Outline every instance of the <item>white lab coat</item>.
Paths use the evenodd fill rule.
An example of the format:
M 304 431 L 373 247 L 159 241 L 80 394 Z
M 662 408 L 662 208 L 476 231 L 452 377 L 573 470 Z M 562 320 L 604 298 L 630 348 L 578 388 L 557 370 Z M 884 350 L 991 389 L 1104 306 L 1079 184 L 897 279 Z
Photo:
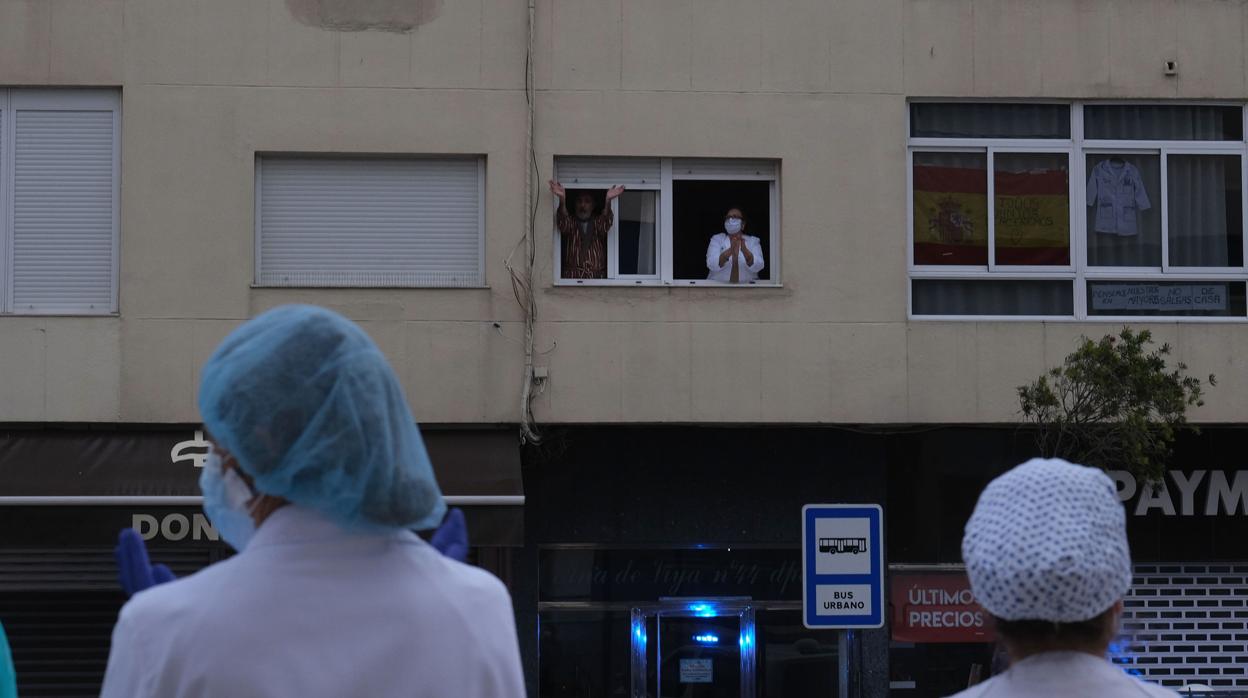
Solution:
M 1120 236 L 1134 236 L 1138 234 L 1137 213 L 1150 208 L 1151 204 L 1140 173 L 1134 165 L 1121 161 L 1116 164 L 1112 158 L 1095 164 L 1087 184 L 1087 206 L 1096 208 L 1094 230 L 1098 233 L 1114 234 Z
M 731 278 L 732 258 L 728 259 L 724 265 L 719 264 L 719 256 L 731 246 L 731 238 L 727 233 L 721 232 L 713 236 L 708 245 L 707 255 L 708 279 L 727 282 Z M 745 245 L 752 255 L 754 260 L 754 264 L 747 264 L 744 253 L 738 251 L 738 270 L 739 282 L 747 282 L 756 280 L 760 271 L 764 268 L 765 263 L 759 237 L 743 234 Z
M 286 506 L 270 515 L 243 552 L 188 577 L 138 593 L 123 607 L 114 634 L 102 695 L 106 698 L 382 697 L 389 696 L 514 698 L 525 695 L 512 608 L 505 586 L 487 572 L 450 560 L 408 531 L 373 535 L 349 534 L 311 510 Z
M 1154 684 L 1147 683 L 1130 676 L 1107 660 L 1084 652 L 1060 651 L 1033 655 L 1013 664 L 1007 671 L 957 694 L 951 698 L 1051 698 L 1059 696 L 1069 698 L 1175 698 L 1178 694 Z

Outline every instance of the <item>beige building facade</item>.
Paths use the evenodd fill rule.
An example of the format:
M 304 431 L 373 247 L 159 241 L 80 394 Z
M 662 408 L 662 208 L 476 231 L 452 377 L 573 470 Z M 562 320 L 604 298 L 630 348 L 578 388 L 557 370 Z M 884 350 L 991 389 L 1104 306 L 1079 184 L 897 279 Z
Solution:
M 118 599 L 104 570 L 121 502 L 105 502 L 118 452 L 141 453 L 158 467 L 192 459 L 204 448 L 195 401 L 200 369 L 221 338 L 246 319 L 285 302 L 326 305 L 361 323 L 391 359 L 438 463 L 503 465 L 514 491 L 454 491 L 463 506 L 508 500 L 506 516 L 471 518 L 479 559 L 512 588 L 531 695 L 596 695 L 567 676 L 622 690 L 622 641 L 587 671 L 569 657 L 628 624 L 627 602 L 580 581 L 652 564 L 659 570 L 762 565 L 765 582 L 720 591 L 759 599 L 759 634 L 797 638 L 797 510 L 814 499 L 884 503 L 889 566 L 923 584 L 958 565 L 962 521 L 987 477 L 1031 446 L 1012 442 L 1018 387 L 1063 360 L 1080 337 L 1145 327 L 1196 375 L 1217 374 L 1218 384 L 1189 416 L 1213 434 L 1183 446 L 1169 507 L 1130 484 L 1133 548 L 1152 564 L 1145 590 L 1177 588 L 1166 574 L 1245 574 L 1242 552 L 1221 537 L 1248 515 L 1248 471 L 1237 471 L 1248 406 L 1245 216 L 1248 151 L 1248 5 L 1228 0 L 86 0 L 0 0 L 0 432 L 0 463 L 22 436 L 49 462 L 95 462 L 92 498 L 52 511 L 49 476 L 1 503 L 0 532 L 37 524 L 49 549 L 80 538 L 106 561 L 64 588 L 114 613 Z M 962 657 L 889 644 L 889 631 L 868 630 L 856 650 L 830 630 L 808 636 L 860 695 L 937 695 L 921 668 L 947 662 L 961 672 L 992 657 L 987 644 Z M 615 205 L 604 279 L 567 279 L 549 179 L 598 197 L 613 183 L 627 188 Z M 223 555 L 195 508 L 194 470 L 185 461 L 174 485 L 129 481 L 123 521 L 149 522 L 154 544 L 203 543 L 181 574 Z M 741 206 L 767 260 L 755 283 L 710 282 L 705 250 L 729 206 Z M 1148 196 L 1126 199 L 1084 183 L 1126 161 Z M 1216 680 L 1245 688 L 1242 626 Z M 23 565 L 32 541 L 0 534 L 0 589 L 11 549 Z M 516 426 L 528 422 L 551 440 L 520 455 Z M 649 601 L 686 592 L 657 584 L 627 587 Z M 789 647 L 759 652 L 776 682 Z M 81 670 L 83 696 L 97 687 L 100 662 Z M 66 534 L 81 508 L 93 529 Z
M 825 2 L 536 2 L 532 38 L 536 215 L 536 365 L 549 375 L 534 392 L 538 423 L 816 423 L 1009 422 L 1015 418 L 1014 387 L 1061 360 L 1080 334 L 1098 335 L 1122 324 L 1066 321 L 936 321 L 907 318 L 907 105 L 909 98 L 1107 100 L 1239 100 L 1245 92 L 1244 11 L 1228 2 L 988 2 L 932 0 Z M 0 389 L 0 419 L 12 422 L 194 422 L 197 371 L 215 343 L 238 322 L 280 302 L 310 302 L 337 308 L 367 326 L 399 369 L 418 420 L 435 423 L 515 423 L 524 373 L 523 318 L 503 262 L 524 238 L 528 7 L 506 2 L 328 2 L 263 1 L 7 0 L 0 5 L 0 84 L 13 87 L 110 88 L 121 93 L 116 312 L 95 317 L 14 314 L 0 319 L 6 370 Z M 256 158 L 262 154 L 480 155 L 485 161 L 483 284 L 478 288 L 322 289 L 265 288 L 255 284 Z M 551 199 L 544 186 L 559 155 L 769 159 L 779 166 L 773 287 L 567 287 L 555 284 Z M 1159 321 L 1149 327 L 1196 371 L 1224 379 L 1195 418 L 1206 422 L 1240 422 L 1246 398 L 1236 347 L 1242 323 Z

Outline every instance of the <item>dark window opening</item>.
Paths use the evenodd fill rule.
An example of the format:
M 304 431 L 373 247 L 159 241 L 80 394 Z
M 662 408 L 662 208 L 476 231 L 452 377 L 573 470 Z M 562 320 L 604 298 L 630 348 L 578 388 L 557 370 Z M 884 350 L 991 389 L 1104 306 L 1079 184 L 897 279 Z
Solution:
M 771 221 L 771 183 L 767 181 L 677 180 L 672 182 L 673 198 L 673 277 L 678 280 L 704 280 L 708 278 L 707 251 L 711 238 L 724 230 L 724 215 L 731 208 L 739 208 L 745 216 L 745 234 L 758 237 L 764 255 L 765 265 L 758 275 L 758 282 L 771 280 L 770 272 L 773 261 L 770 257 Z
M 1237 106 L 1143 104 L 1123 105 L 1088 105 L 1084 107 L 1084 135 L 1086 139 L 1129 140 L 1184 140 L 1243 141 L 1242 108 Z
M 1021 103 L 935 103 L 917 102 L 911 104 L 911 136 L 917 138 L 1043 138 L 1066 139 L 1071 138 L 1070 106 L 1063 104 Z

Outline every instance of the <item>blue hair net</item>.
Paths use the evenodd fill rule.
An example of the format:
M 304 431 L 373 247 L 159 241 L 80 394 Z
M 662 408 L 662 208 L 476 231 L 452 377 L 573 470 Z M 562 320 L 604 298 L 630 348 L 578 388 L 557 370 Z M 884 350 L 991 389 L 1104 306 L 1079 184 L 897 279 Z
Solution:
M 442 520 L 446 508 L 420 435 L 395 374 L 377 346 L 359 326 L 330 310 L 306 305 L 286 305 L 268 311 L 236 328 L 216 349 L 203 368 L 198 402 L 205 428 L 254 480 L 256 490 L 321 512 L 344 527 L 356 529 L 386 527 L 433 528 Z

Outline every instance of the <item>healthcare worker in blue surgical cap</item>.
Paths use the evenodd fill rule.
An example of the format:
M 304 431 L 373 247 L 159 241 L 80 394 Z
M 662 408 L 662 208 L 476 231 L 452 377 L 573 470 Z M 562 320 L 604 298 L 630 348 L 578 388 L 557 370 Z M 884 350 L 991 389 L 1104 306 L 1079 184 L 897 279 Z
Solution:
M 308 306 L 282 306 L 241 325 L 222 342 L 203 369 L 198 404 L 213 447 L 200 479 L 206 516 L 238 554 L 190 576 L 140 591 L 123 607 L 114 634 L 102 695 L 109 698 L 248 696 L 284 697 L 403 696 L 513 697 L 525 695 L 513 615 L 507 589 L 492 575 L 444 556 L 409 530 L 434 528 L 446 509 L 420 436 L 393 371 L 375 344 L 357 325 L 330 311 Z

